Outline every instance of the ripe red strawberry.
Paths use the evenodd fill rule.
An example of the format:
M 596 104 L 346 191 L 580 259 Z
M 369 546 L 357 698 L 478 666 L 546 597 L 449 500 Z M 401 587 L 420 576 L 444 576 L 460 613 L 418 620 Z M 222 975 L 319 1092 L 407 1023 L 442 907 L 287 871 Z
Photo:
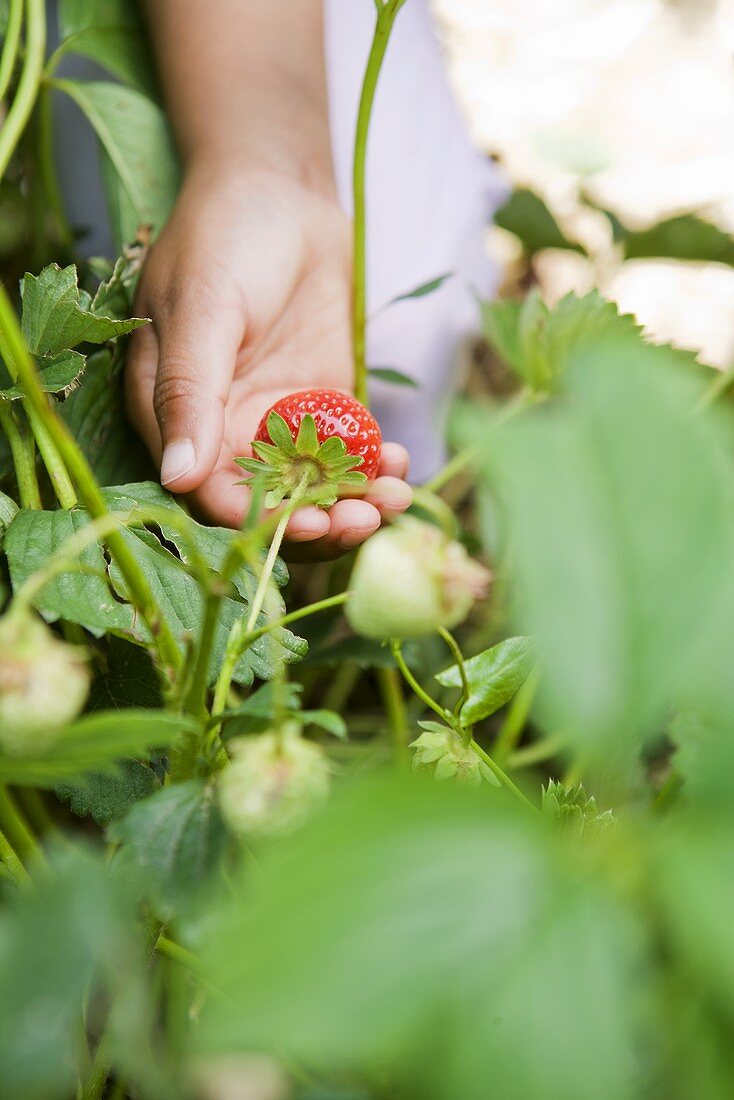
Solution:
M 311 502 L 327 508 L 341 496 L 377 476 L 382 441 L 379 427 L 369 411 L 350 395 L 336 390 L 315 389 L 294 393 L 275 403 L 262 419 L 252 445 L 255 458 L 237 458 L 237 464 L 257 478 L 266 491 L 265 505 L 273 509 L 285 498 L 298 499 L 299 503 Z
M 294 393 L 276 402 L 261 420 L 254 439 L 267 443 L 275 443 L 268 430 L 268 418 L 271 412 L 279 414 L 286 423 L 295 442 L 304 416 L 309 413 L 314 419 L 319 444 L 325 442 L 328 438 L 337 437 L 343 440 L 347 453 L 363 460 L 360 470 L 370 481 L 376 476 L 379 462 L 382 440 L 380 429 L 374 417 L 362 404 L 349 394 L 331 389 L 311 389 Z

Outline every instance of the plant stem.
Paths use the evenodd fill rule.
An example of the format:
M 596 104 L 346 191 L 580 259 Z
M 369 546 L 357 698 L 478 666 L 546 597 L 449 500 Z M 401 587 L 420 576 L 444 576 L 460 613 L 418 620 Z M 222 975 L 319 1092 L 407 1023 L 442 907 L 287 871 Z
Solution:
M 440 627 L 438 632 L 450 650 L 453 656 L 458 668 L 462 686 L 461 695 L 454 709 L 454 714 L 458 721 L 463 706 L 469 697 L 470 689 L 463 656 L 461 649 L 452 634 L 445 627 Z
M 302 608 L 293 611 L 254 630 L 243 639 L 246 648 L 263 636 L 313 614 L 344 604 L 350 596 L 350 592 L 346 591 L 310 604 Z
M 35 448 L 32 434 L 24 435 L 14 416 L 10 403 L 0 400 L 0 424 L 9 442 L 21 507 L 25 509 L 40 510 L 42 506 L 35 466 Z
M 46 426 L 25 395 L 22 402 L 29 424 L 58 500 L 63 508 L 70 508 L 75 506 L 77 502 L 75 491 L 62 458 Z M 6 332 L 0 328 L 0 349 L 13 382 L 18 382 L 18 367 Z
M 355 395 L 363 404 L 367 404 L 366 323 L 366 160 L 369 129 L 376 88 L 393 24 L 403 0 L 390 0 L 378 8 L 375 30 L 362 85 L 356 129 L 353 165 L 353 277 L 352 336 L 355 378 Z
M 24 887 L 31 881 L 22 863 L 14 849 L 2 831 L 0 829 L 0 861 L 7 869 L 17 886 Z
M 476 741 L 472 740 L 471 745 L 473 749 L 500 782 L 521 804 L 535 813 L 539 812 L 537 808 L 521 791 L 502 768 Z
M 536 666 L 531 672 L 526 681 L 521 687 L 510 705 L 493 747 L 493 754 L 496 760 L 503 763 L 508 759 L 514 750 L 523 732 L 539 686 L 540 674 Z
M 74 233 L 66 216 L 56 171 L 54 157 L 52 101 L 52 88 L 44 83 L 40 89 L 37 108 L 38 120 L 38 156 L 39 168 L 47 204 L 53 215 L 60 244 L 70 253 L 74 244 Z
M 392 668 L 379 668 L 376 673 L 392 736 L 395 760 L 397 764 L 402 765 L 409 761 L 409 728 L 400 678 L 396 669 Z
M 437 714 L 442 720 L 450 725 L 454 726 L 453 716 L 436 702 L 422 687 L 415 678 L 405 662 L 402 652 L 400 639 L 392 639 L 390 643 L 391 652 L 404 678 L 413 691 L 423 703 Z
M 22 860 L 37 855 L 38 851 L 38 845 L 28 825 L 7 788 L 4 784 L 0 784 L 0 827 L 10 843 L 18 853 Z
M 109 514 L 102 494 L 86 458 L 64 424 L 52 409 L 39 381 L 34 363 L 26 346 L 16 317 L 5 289 L 0 286 L 0 330 L 10 353 L 30 409 L 46 432 L 75 481 L 83 504 L 93 519 L 101 519 Z M 181 669 L 182 659 L 176 640 L 167 623 L 160 618 L 150 586 L 122 532 L 114 529 L 109 533 L 107 541 L 126 582 L 131 600 L 149 629 L 161 663 L 161 673 L 165 682 L 170 671 L 177 672 Z
M 476 454 L 475 448 L 465 448 L 454 455 L 443 468 L 436 473 L 422 488 L 433 493 L 439 493 L 451 480 L 470 466 Z
M 23 0 L 10 0 L 10 5 L 6 30 L 0 61 L 0 100 L 4 99 L 10 83 L 18 54 L 22 22 Z
M 0 130 L 0 179 L 2 179 L 19 142 L 29 118 L 35 102 L 42 75 L 46 43 L 46 27 L 45 0 L 26 0 L 26 25 L 27 29 L 23 67 L 15 96 Z

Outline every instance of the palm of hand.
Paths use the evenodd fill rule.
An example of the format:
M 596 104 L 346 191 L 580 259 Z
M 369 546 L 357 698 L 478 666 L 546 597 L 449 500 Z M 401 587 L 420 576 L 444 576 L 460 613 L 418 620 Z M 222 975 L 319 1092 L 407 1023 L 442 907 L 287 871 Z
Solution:
M 139 330 L 128 367 L 128 395 L 131 414 L 156 459 L 161 456 L 161 423 L 166 443 L 185 434 L 196 442 L 196 467 L 174 481 L 172 489 L 189 493 L 194 505 L 215 522 L 238 527 L 248 506 L 235 456 L 245 453 L 263 414 L 277 399 L 295 390 L 314 387 L 352 388 L 349 318 L 349 238 L 347 224 L 334 204 L 293 182 L 259 178 L 231 193 L 213 198 L 185 191 L 170 222 L 153 251 L 141 281 L 139 306 L 153 316 L 154 328 Z M 319 557 L 358 543 L 379 525 L 381 517 L 403 511 L 411 497 L 403 482 L 408 460 L 401 447 L 386 445 L 382 474 L 362 500 L 342 500 L 327 514 L 315 508 L 304 508 L 291 519 L 290 539 L 313 543 Z

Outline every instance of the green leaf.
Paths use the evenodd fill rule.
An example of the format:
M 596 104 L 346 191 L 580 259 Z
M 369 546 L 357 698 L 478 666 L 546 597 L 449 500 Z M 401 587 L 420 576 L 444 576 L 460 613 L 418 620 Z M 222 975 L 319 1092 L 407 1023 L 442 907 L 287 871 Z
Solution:
M 107 82 L 79 82 L 60 80 L 55 84 L 73 99 L 82 110 L 95 130 L 120 182 L 124 195 L 123 204 L 116 203 L 123 240 L 133 240 L 139 226 L 150 225 L 157 234 L 167 219 L 178 191 L 179 168 L 163 111 L 151 100 L 136 90 Z
M 384 382 L 398 386 L 419 389 L 420 385 L 415 379 L 394 368 L 388 367 L 375 367 L 367 369 L 369 376 Z
M 486 719 L 512 699 L 532 671 L 536 658 L 534 640 L 528 637 L 517 637 L 507 639 L 471 658 L 464 663 L 470 690 L 469 696 L 462 706 L 461 718 L 468 726 Z M 458 666 L 454 665 L 437 675 L 436 679 L 445 687 L 461 687 L 461 679 Z
M 550 311 L 542 300 L 538 291 L 528 295 L 523 302 L 501 301 L 481 304 L 484 336 L 500 357 L 533 389 L 547 391 L 555 389 L 572 362 L 585 352 L 590 352 L 599 341 L 612 337 L 628 343 L 631 349 L 641 345 L 640 330 L 631 316 L 620 315 L 615 304 L 605 301 L 595 290 L 582 298 L 568 294 Z
M 339 738 L 347 738 L 347 726 L 343 718 L 333 711 L 325 709 L 316 709 L 314 710 L 303 710 L 294 712 L 294 717 L 306 726 L 314 725 Z
M 59 738 L 45 753 L 34 756 L 14 757 L 0 756 L 0 781 L 20 786 L 55 787 L 61 780 L 82 778 L 87 772 L 114 769 L 119 760 L 126 757 L 144 757 L 151 748 L 165 748 L 184 731 L 195 732 L 198 725 L 190 718 L 159 710 L 130 709 L 125 711 L 99 712 L 85 716 L 64 729 Z
M 286 454 L 291 455 L 296 453 L 295 446 L 290 430 L 283 417 L 275 411 L 271 411 L 268 417 L 267 424 L 267 429 L 273 446 L 278 448 Z
M 55 793 L 63 801 L 68 801 L 71 812 L 80 817 L 91 816 L 98 825 L 106 825 L 126 814 L 133 804 L 151 794 L 157 786 L 157 779 L 151 768 L 136 760 L 123 760 L 115 772 L 89 772 L 79 784 L 62 783 L 56 786 Z
M 61 573 L 46 585 L 37 598 L 35 605 L 49 623 L 59 619 L 79 624 L 96 636 L 109 632 L 136 638 L 135 614 L 131 606 L 120 602 L 111 586 L 108 574 L 108 564 L 98 544 L 93 542 L 77 555 L 78 568 Z M 88 515 L 80 509 L 51 511 L 21 510 L 8 528 L 5 545 L 12 586 L 16 590 L 34 573 L 44 568 L 50 556 L 59 551 L 62 546 L 88 523 Z
M 467 422 L 467 437 L 484 453 L 480 464 L 501 503 L 502 543 L 511 547 L 510 567 L 515 587 L 515 622 L 524 633 L 536 635 L 545 684 L 538 701 L 545 727 L 568 730 L 578 743 L 598 752 L 601 743 L 617 760 L 654 729 L 682 684 L 693 687 L 720 646 L 722 593 L 728 592 L 734 535 L 728 454 L 730 429 L 715 415 L 691 415 L 702 389 L 700 376 L 669 349 L 607 338 L 584 350 L 565 380 L 565 399 L 521 415 L 495 429 L 489 447 L 485 425 Z
M 153 1002 L 147 998 L 146 958 L 135 917 L 136 900 L 134 885 L 82 845 L 66 843 L 62 848 L 50 850 L 50 866 L 35 868 L 34 887 L 5 902 L 0 919 L 0 1059 L 3 1094 L 16 1100 L 57 1100 L 75 1093 L 79 1077 L 89 1072 L 86 1051 L 79 1042 L 80 1022 L 86 1014 L 90 1022 L 97 1019 L 95 1004 L 115 1005 L 108 1017 L 107 1053 L 114 1065 L 132 1069 L 135 1079 L 150 1060 L 146 1050 L 153 1027 Z M 160 1085 L 161 1072 L 154 1070 L 152 1095 L 170 1096 Z M 137 1069 L 133 1068 L 132 1051 L 136 1051 Z
M 52 393 L 67 393 L 78 382 L 85 368 L 85 357 L 78 352 L 66 350 L 52 356 L 42 356 L 37 359 L 38 377 L 44 391 Z M 11 400 L 18 400 L 23 398 L 24 390 L 22 386 L 16 385 L 0 391 L 0 399 Z
M 136 318 L 125 320 L 106 318 L 92 312 L 85 303 L 78 286 L 76 269 L 73 264 L 63 269 L 56 264 L 48 265 L 37 277 L 26 272 L 22 285 L 23 308 L 22 317 L 23 331 L 31 351 L 38 355 L 53 355 L 84 342 L 103 343 L 148 323 L 145 319 Z
M 85 371 L 77 388 L 68 396 L 60 407 L 60 412 L 90 464 L 97 480 L 103 485 L 139 481 L 156 474 L 146 449 L 127 422 L 123 394 L 122 363 L 114 359 L 109 350 L 105 349 L 88 356 Z
M 18 506 L 13 499 L 4 492 L 0 492 L 0 545 L 2 545 L 5 535 L 7 529 L 17 514 L 19 510 Z
M 228 840 L 215 802 L 212 788 L 197 779 L 164 788 L 145 800 L 134 805 L 125 818 L 113 824 L 109 830 L 110 839 L 125 844 L 132 862 L 144 876 L 160 916 L 167 919 L 182 908 L 193 903 L 219 871 Z
M 575 787 L 569 788 L 551 779 L 542 791 L 542 812 L 552 819 L 561 830 L 577 838 L 593 836 L 612 826 L 616 822 L 610 809 L 602 813 L 598 810 L 596 799 L 587 795 L 583 786 L 579 784 Z
M 186 639 L 200 630 L 205 608 L 205 593 L 192 572 L 192 550 L 215 571 L 221 569 L 235 533 L 227 529 L 206 527 L 193 521 L 175 500 L 157 484 L 144 482 L 105 489 L 107 507 L 124 515 L 150 504 L 160 510 L 150 524 L 164 539 L 148 530 L 143 522 L 121 534 L 145 575 L 160 611 L 183 649 Z M 94 634 L 113 633 L 145 646 L 152 642 L 148 630 L 128 601 L 127 586 L 116 564 L 108 561 L 96 542 L 79 553 L 76 565 L 46 584 L 34 604 L 49 622 L 59 619 L 80 624 Z M 14 590 L 45 565 L 48 556 L 88 523 L 88 515 L 81 509 L 52 511 L 22 511 L 9 527 L 5 546 Z M 261 638 L 248 648 L 235 671 L 235 681 L 247 685 L 256 677 L 270 680 L 281 661 L 294 662 L 305 654 L 307 644 L 282 627 Z M 243 566 L 234 577 L 234 594 L 223 599 L 209 667 L 211 682 L 217 677 L 231 627 L 246 615 L 256 582 L 250 569 Z M 283 600 L 271 599 L 268 613 L 276 617 L 284 613 Z M 287 571 L 280 561 L 273 571 L 276 584 L 286 583 Z M 264 611 L 258 620 L 261 625 L 268 621 Z M 181 534 L 180 525 L 184 523 L 186 535 Z
M 693 213 L 688 213 L 662 221 L 643 230 L 634 231 L 625 228 L 622 239 L 626 259 L 660 258 L 703 263 L 718 263 L 734 267 L 734 237 L 721 228 Z
M 404 1095 L 486 1100 L 488 1081 L 493 1095 L 511 1100 L 586 1100 L 592 1095 L 614 1100 L 627 1094 L 637 1069 L 634 1016 L 629 1007 L 647 977 L 640 963 L 636 930 L 609 890 L 575 877 L 572 852 L 558 853 L 534 818 L 482 793 L 413 780 L 374 778 L 347 786 L 314 822 L 261 862 L 257 879 L 243 875 L 208 933 L 204 947 L 206 972 L 223 996 L 209 999 L 202 1012 L 201 1050 L 215 1055 L 256 1050 L 278 1052 L 338 1078 L 355 1074 L 399 1082 Z
M 495 224 L 517 236 L 521 242 L 526 253 L 531 256 L 537 252 L 548 248 L 561 249 L 587 254 L 585 248 L 579 243 L 569 238 L 561 229 L 555 218 L 542 198 L 534 192 L 525 188 L 518 188 L 510 196 L 506 202 L 495 214 Z
M 85 56 L 131 87 L 152 98 L 156 98 L 157 88 L 145 38 L 135 30 L 116 26 L 100 26 L 83 29 L 65 41 L 61 52 Z
M 428 295 L 439 289 L 448 279 L 452 277 L 453 272 L 449 272 L 419 285 L 412 290 L 396 297 L 390 301 L 389 305 L 395 304 L 401 301 L 423 297 Z
M 300 424 L 296 443 L 296 448 L 299 454 L 316 455 L 319 449 L 319 444 L 315 422 L 313 416 L 306 414 L 303 418 Z
M 58 21 L 59 37 L 61 41 L 93 28 L 124 27 L 130 30 L 142 28 L 138 7 L 127 0 L 59 0 L 58 9 Z

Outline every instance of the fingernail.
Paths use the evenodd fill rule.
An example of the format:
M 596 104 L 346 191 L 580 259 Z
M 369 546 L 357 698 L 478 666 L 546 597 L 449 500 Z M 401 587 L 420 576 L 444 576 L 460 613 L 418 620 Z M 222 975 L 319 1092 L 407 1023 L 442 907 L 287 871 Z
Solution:
M 163 453 L 160 476 L 162 485 L 170 484 L 187 474 L 194 466 L 196 462 L 196 454 L 193 442 L 189 439 L 180 439 L 167 444 Z
M 342 534 L 339 540 L 339 548 L 346 550 L 351 549 L 359 545 L 363 542 L 373 533 L 375 529 L 355 528 L 357 529 L 346 529 Z

